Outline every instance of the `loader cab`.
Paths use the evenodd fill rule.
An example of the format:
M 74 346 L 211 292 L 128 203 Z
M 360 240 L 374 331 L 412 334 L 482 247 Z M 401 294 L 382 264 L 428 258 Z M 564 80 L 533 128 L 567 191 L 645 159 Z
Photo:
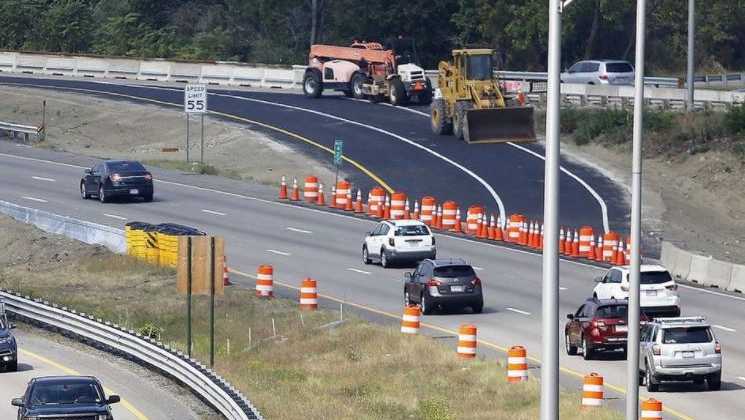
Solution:
M 493 67 L 493 58 L 491 54 L 485 55 L 470 55 L 466 56 L 466 76 L 468 80 L 476 80 L 483 81 L 492 79 Z

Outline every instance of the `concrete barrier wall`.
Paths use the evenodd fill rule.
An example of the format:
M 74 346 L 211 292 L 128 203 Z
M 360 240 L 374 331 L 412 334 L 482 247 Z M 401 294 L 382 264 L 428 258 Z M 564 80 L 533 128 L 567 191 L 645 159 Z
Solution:
M 46 232 L 62 235 L 89 244 L 102 245 L 115 253 L 126 253 L 126 242 L 124 232 L 125 231 L 107 226 L 63 216 L 40 210 L 17 205 L 9 202 L 0 201 L 0 212 L 25 223 L 33 225 Z
M 671 243 L 663 241 L 662 245 L 661 260 L 675 278 L 695 282 L 707 286 L 732 291 L 745 292 L 745 265 L 740 265 L 718 260 L 710 256 L 700 256 L 679 248 Z

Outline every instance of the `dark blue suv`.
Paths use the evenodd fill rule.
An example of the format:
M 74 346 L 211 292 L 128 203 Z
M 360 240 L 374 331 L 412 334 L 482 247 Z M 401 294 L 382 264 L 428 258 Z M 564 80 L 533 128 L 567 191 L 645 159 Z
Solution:
M 3 367 L 7 371 L 17 371 L 17 344 L 15 338 L 10 330 L 15 328 L 15 325 L 9 323 L 4 310 L 4 304 L 0 300 L 0 367 Z
M 116 395 L 111 395 L 106 399 L 101 383 L 94 377 L 88 376 L 52 376 L 33 378 L 28 384 L 24 396 L 11 401 L 12 405 L 18 407 L 18 420 L 27 420 L 43 418 L 63 418 L 93 420 L 113 420 L 110 404 L 120 402 L 120 397 Z

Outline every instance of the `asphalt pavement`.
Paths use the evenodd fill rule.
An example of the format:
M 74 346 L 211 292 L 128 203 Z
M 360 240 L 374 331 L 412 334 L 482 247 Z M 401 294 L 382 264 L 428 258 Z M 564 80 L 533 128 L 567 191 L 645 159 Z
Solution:
M 154 203 L 124 202 L 102 204 L 94 200 L 82 200 L 77 193 L 82 167 L 94 163 L 91 158 L 17 146 L 3 142 L 0 146 L 0 197 L 6 201 L 121 228 L 126 221 L 171 222 L 186 224 L 226 238 L 228 261 L 231 268 L 249 276 L 232 276 L 239 287 L 254 287 L 252 276 L 259 264 L 274 264 L 276 281 L 296 286 L 308 275 L 318 281 L 320 293 L 382 317 L 398 318 L 402 310 L 403 273 L 411 268 L 383 269 L 378 266 L 363 264 L 360 256 L 362 237 L 374 222 L 275 201 L 276 191 L 272 188 L 254 185 L 217 177 L 189 175 L 163 170 L 153 170 L 157 181 Z M 463 257 L 474 265 L 485 286 L 485 308 L 483 314 L 438 314 L 424 317 L 424 322 L 445 335 L 452 334 L 462 322 L 477 325 L 482 349 L 503 349 L 513 345 L 525 345 L 530 356 L 540 360 L 541 284 L 541 257 L 537 254 L 440 234 L 438 241 L 438 256 Z M 671 409 L 666 418 L 742 419 L 745 393 L 745 298 L 724 294 L 708 289 L 680 288 L 683 315 L 705 315 L 715 327 L 714 331 L 722 343 L 724 358 L 723 391 L 711 392 L 692 386 L 668 386 L 652 395 Z M 564 355 L 562 350 L 563 385 L 576 388 L 576 376 L 597 372 L 604 375 L 610 396 L 625 388 L 625 361 L 611 356 L 590 362 Z M 561 279 L 560 311 L 562 315 L 573 312 L 591 292 L 594 278 L 602 272 L 599 268 L 564 260 L 560 265 Z M 41 181 L 42 176 L 55 181 Z M 556 327 L 563 331 L 563 322 Z

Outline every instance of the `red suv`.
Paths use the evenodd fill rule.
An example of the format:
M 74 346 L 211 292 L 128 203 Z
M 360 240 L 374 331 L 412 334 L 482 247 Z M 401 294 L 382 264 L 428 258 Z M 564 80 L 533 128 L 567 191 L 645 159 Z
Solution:
M 609 351 L 621 349 L 625 354 L 627 343 L 628 324 L 627 326 L 628 306 L 626 300 L 602 300 L 590 297 L 574 314 L 567 314 L 568 321 L 565 328 L 565 346 L 568 355 L 575 355 L 581 352 L 585 360 L 590 360 L 597 351 Z M 642 321 L 646 318 L 642 314 Z

